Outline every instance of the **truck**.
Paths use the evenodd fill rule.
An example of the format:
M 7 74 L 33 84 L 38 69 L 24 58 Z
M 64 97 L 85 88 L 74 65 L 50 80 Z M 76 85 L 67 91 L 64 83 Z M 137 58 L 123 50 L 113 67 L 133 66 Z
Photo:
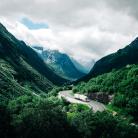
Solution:
M 85 102 L 89 102 L 89 100 L 87 96 L 79 94 L 74 94 L 74 98 Z

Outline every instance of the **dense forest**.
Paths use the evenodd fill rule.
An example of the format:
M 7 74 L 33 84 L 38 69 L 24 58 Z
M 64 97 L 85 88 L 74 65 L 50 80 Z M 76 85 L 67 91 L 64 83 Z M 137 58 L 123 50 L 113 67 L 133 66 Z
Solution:
M 138 117 L 138 97 L 137 93 L 138 88 L 137 85 L 138 81 L 137 77 L 138 73 L 138 65 L 129 65 L 119 70 L 112 70 L 112 72 L 93 78 L 87 83 L 81 83 L 73 88 L 74 92 L 88 93 L 91 92 L 100 92 L 100 91 L 115 95 L 110 107 L 113 111 L 115 107 L 116 107 L 124 111 L 124 113 L 128 115 L 123 116 L 122 114 L 113 115 L 113 113 L 109 110 L 102 112 L 95 112 L 91 109 L 85 105 L 79 104 L 73 104 L 69 103 L 63 99 L 58 99 L 58 91 L 69 88 L 71 86 L 67 86 L 68 81 L 62 78 L 52 71 L 37 54 L 37 53 L 23 42 L 18 40 L 6 30 L 6 28 L 0 24 L 0 137 L 5 138 L 56 138 L 104 138 L 137 138 L 138 134 L 138 129 L 137 125 Z
M 1 119 L 0 127 L 0 135 L 4 138 L 8 137 L 27 138 L 52 138 L 56 137 L 63 138 L 70 138 L 75 137 L 84 138 L 88 138 L 92 137 L 97 138 L 136 138 L 138 134 L 138 129 L 135 125 L 131 125 L 128 121 L 124 119 L 119 116 L 113 116 L 109 111 L 95 113 L 86 106 L 79 104 L 70 104 L 64 101 L 65 100 L 60 100 L 54 96 L 46 95 L 41 97 L 37 96 L 33 96 L 28 94 L 28 95 L 21 96 L 13 100 L 9 100 L 8 102 L 0 104 L 0 121 Z
M 138 121 L 138 81 L 138 65 L 127 65 L 127 66 L 121 69 L 117 70 L 113 69 L 110 73 L 106 73 L 104 74 L 91 79 L 86 83 L 85 82 L 81 82 L 81 83 L 75 86 L 74 85 L 73 91 L 75 92 L 86 93 L 84 94 L 99 92 L 103 92 L 109 94 L 114 95 L 114 99 L 112 100 L 111 104 L 113 107 L 117 107 L 122 110 L 123 114 L 126 114 L 131 116 L 134 120 L 134 121 Z

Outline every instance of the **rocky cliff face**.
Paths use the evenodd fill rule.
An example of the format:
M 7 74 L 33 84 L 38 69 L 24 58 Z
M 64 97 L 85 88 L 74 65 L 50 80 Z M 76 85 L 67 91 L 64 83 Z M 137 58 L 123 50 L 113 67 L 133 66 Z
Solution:
M 58 75 L 70 80 L 75 80 L 80 78 L 84 76 L 86 74 L 84 73 L 78 69 L 76 67 L 73 63 L 71 59 L 67 54 L 59 52 L 58 50 L 42 50 L 42 48 L 39 48 L 33 47 L 39 54 L 41 57 L 49 67 L 57 73 Z

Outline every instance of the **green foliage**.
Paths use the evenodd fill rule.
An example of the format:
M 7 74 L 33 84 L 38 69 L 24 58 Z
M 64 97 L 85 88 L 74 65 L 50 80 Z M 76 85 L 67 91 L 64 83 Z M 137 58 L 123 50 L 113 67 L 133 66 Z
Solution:
M 85 87 L 85 82 L 82 82 L 78 85 L 73 87 L 73 92 L 75 93 L 79 93 L 77 92 L 82 93 L 84 91 Z
M 62 138 L 69 138 L 73 137 L 86 138 L 92 138 L 90 137 L 99 138 L 117 138 L 115 137 L 122 138 L 136 138 L 138 133 L 138 128 L 134 125 L 130 125 L 130 123 L 123 119 L 118 116 L 114 116 L 107 112 L 101 112 L 93 113 L 87 106 L 79 104 L 72 104 L 66 105 L 60 100 L 54 96 L 46 98 L 42 98 L 37 96 L 32 96 L 24 95 L 8 102 L 0 106 L 0 135 L 5 138 L 13 136 L 19 138 L 55 138 L 53 137 Z M 64 107 L 68 108 L 65 113 Z M 8 105 L 6 106 L 3 105 Z
M 112 72 L 101 75 L 95 78 L 93 78 L 86 83 L 79 84 L 74 87 L 75 92 L 85 93 L 104 92 L 110 94 L 115 94 L 114 99 L 112 103 L 113 105 L 123 109 L 128 112 L 128 114 L 133 116 L 136 122 L 138 119 L 138 113 L 137 109 L 138 105 L 138 83 L 138 65 L 130 65 L 118 70 L 113 70 Z
M 12 137 L 13 135 L 13 129 L 10 123 L 11 121 L 11 116 L 9 114 L 8 110 L 7 110 L 5 105 L 1 103 L 0 104 L 0 137 L 5 138 Z
M 127 99 L 125 95 L 123 94 L 117 93 L 113 101 L 113 103 L 116 107 L 117 106 L 121 108 L 125 107 L 127 102 L 126 99 Z
M 120 117 L 115 117 L 110 114 L 106 112 L 101 112 L 103 113 L 98 112 L 95 114 L 94 114 L 90 111 L 86 111 L 79 113 L 73 116 L 72 117 L 71 124 L 78 130 L 81 135 L 81 137 L 88 138 L 94 137 L 95 138 L 131 138 L 136 138 L 136 137 L 138 134 L 138 129 L 134 126 L 130 126 L 126 121 L 119 118 Z
M 85 105 L 81 104 L 70 104 L 68 108 L 69 108 L 68 112 L 77 112 L 75 113 L 80 112 L 84 111 L 89 110 L 89 107 Z
M 125 67 L 126 65 L 129 69 L 129 65 L 136 64 L 138 63 L 138 38 L 137 38 L 128 45 L 124 48 L 119 50 L 116 52 L 112 54 L 106 56 L 97 61 L 92 69 L 88 75 L 81 79 L 81 81 L 86 81 L 92 78 L 93 77 L 95 77 L 102 74 L 110 72 L 115 69 L 119 69 Z
M 130 113 L 136 120 L 137 122 L 138 120 L 138 97 L 134 97 L 134 98 L 128 101 L 127 105 L 127 109 L 128 113 Z
M 34 51 L 29 47 L 25 43 L 18 40 L 13 36 L 0 24 L 0 136 L 3 138 L 15 137 L 16 138 L 62 138 L 92 138 L 90 137 L 99 138 L 136 138 L 138 135 L 138 129 L 136 125 L 132 125 L 125 119 L 118 116 L 114 116 L 107 112 L 101 112 L 93 113 L 87 106 L 78 104 L 69 104 L 63 100 L 59 100 L 56 96 L 58 91 L 63 90 L 60 88 L 56 88 L 52 90 L 54 87 L 53 83 L 57 84 L 61 84 L 66 81 L 59 77 L 49 69 Z M 79 85 L 74 87 L 74 92 L 86 93 L 91 92 L 101 91 L 105 91 L 108 93 L 115 93 L 114 105 L 123 108 L 137 120 L 138 112 L 138 95 L 137 91 L 138 89 L 137 85 L 138 81 L 137 77 L 138 71 L 138 66 L 134 65 L 117 71 L 114 70 L 110 73 L 102 75 L 96 78 L 91 79 L 88 83 L 84 83 L 84 82 Z M 121 54 L 120 50 L 117 54 Z M 52 91 L 48 93 L 51 89 Z
M 15 135 L 19 138 L 43 138 L 46 136 L 47 138 L 62 137 L 71 137 L 72 133 L 69 132 L 71 128 L 68 124 L 67 121 L 65 112 L 62 111 L 62 107 L 63 107 L 62 103 L 58 98 L 52 97 L 47 98 L 49 99 L 44 99 L 39 97 L 33 96 L 29 96 L 25 95 L 18 98 L 9 102 L 8 107 L 7 107 L 10 112 L 12 119 L 11 123 L 13 128 L 14 128 Z

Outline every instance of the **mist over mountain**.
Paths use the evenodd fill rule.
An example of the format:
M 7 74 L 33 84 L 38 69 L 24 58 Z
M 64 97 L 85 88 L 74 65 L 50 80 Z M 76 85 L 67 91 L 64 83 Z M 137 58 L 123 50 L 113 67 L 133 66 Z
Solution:
M 82 67 L 76 60 L 76 64 L 74 64 L 72 60 L 67 54 L 59 52 L 58 50 L 44 50 L 43 47 L 36 46 L 32 46 L 35 50 L 36 51 L 37 51 L 40 56 L 51 69 L 59 75 L 63 77 L 71 80 L 75 80 L 80 78 L 84 76 L 86 73 L 84 69 L 84 67 Z
M 72 57 L 71 60 L 77 69 L 82 72 L 86 74 L 88 74 L 90 70 L 85 66 L 84 66 L 74 59 Z
M 138 37 L 138 9 L 138 0 L 1 0 L 0 5 L 0 138 L 138 138 Z
M 2 137 L 10 138 L 11 137 L 28 138 L 32 137 L 37 138 L 43 138 L 48 136 L 48 138 L 61 137 L 67 138 L 76 137 L 85 138 L 94 137 L 99 138 L 104 136 L 107 137 L 113 136 L 122 138 L 122 133 L 126 138 L 135 137 L 137 136 L 137 127 L 134 122 L 132 126 L 131 120 L 137 122 L 137 111 L 138 107 L 137 100 L 137 81 L 138 67 L 134 65 L 115 71 L 93 78 L 87 83 L 82 82 L 78 85 L 74 87 L 74 85 L 68 86 L 69 81 L 63 78 L 65 76 L 73 80 L 75 77 L 80 77 L 83 73 L 77 70 L 76 66 L 82 70 L 81 66 L 66 55 L 56 50 L 42 50 L 44 49 L 36 46 L 34 50 L 23 42 L 17 39 L 5 29 L 7 28 L 0 24 L 0 119 L 2 122 L 0 125 L 0 133 Z M 106 67 L 112 67 L 109 61 L 112 61 L 117 69 L 128 64 L 138 63 L 137 61 L 138 49 L 138 41 L 137 39 L 124 49 L 118 51 L 118 52 L 105 57 L 105 62 L 101 62 L 97 68 L 95 66 L 96 75 L 111 70 L 105 70 L 103 64 L 106 63 Z M 110 102 L 104 110 L 96 113 L 93 110 L 93 106 L 89 109 L 88 103 L 94 103 L 95 108 L 102 104 L 92 100 L 87 102 L 75 98 L 73 93 L 69 94 L 70 91 L 85 94 L 80 96 L 86 97 L 87 94 L 92 94 L 96 92 L 105 91 L 105 94 L 114 94 L 115 98 Z M 78 102 L 76 103 L 69 102 L 64 99 L 59 99 L 59 93 L 66 93 L 66 97 Z M 116 111 L 109 108 L 109 105 L 117 107 L 117 115 L 112 114 Z M 119 110 L 125 112 L 125 116 L 120 113 Z M 71 91 L 66 90 L 73 87 Z M 65 85 L 59 88 L 57 86 Z M 111 130 L 109 129 L 113 126 Z
M 136 64 L 138 64 L 138 38 L 137 38 L 128 45 L 124 48 L 119 50 L 116 52 L 112 54 L 106 56 L 97 61 L 93 67 L 88 75 L 84 77 L 84 80 L 87 80 L 91 78 L 99 75 L 105 73 L 112 71 L 114 69 L 119 69 L 127 65 Z
M 25 94 L 29 91 L 32 93 L 45 93 L 54 87 L 54 85 L 62 85 L 66 80 L 57 75 L 54 71 L 49 68 L 46 64 L 31 47 L 27 46 L 23 41 L 17 40 L 12 34 L 11 35 L 1 23 L 0 26 L 0 89 L 0 98 L 4 99 L 6 98 L 10 98 Z

